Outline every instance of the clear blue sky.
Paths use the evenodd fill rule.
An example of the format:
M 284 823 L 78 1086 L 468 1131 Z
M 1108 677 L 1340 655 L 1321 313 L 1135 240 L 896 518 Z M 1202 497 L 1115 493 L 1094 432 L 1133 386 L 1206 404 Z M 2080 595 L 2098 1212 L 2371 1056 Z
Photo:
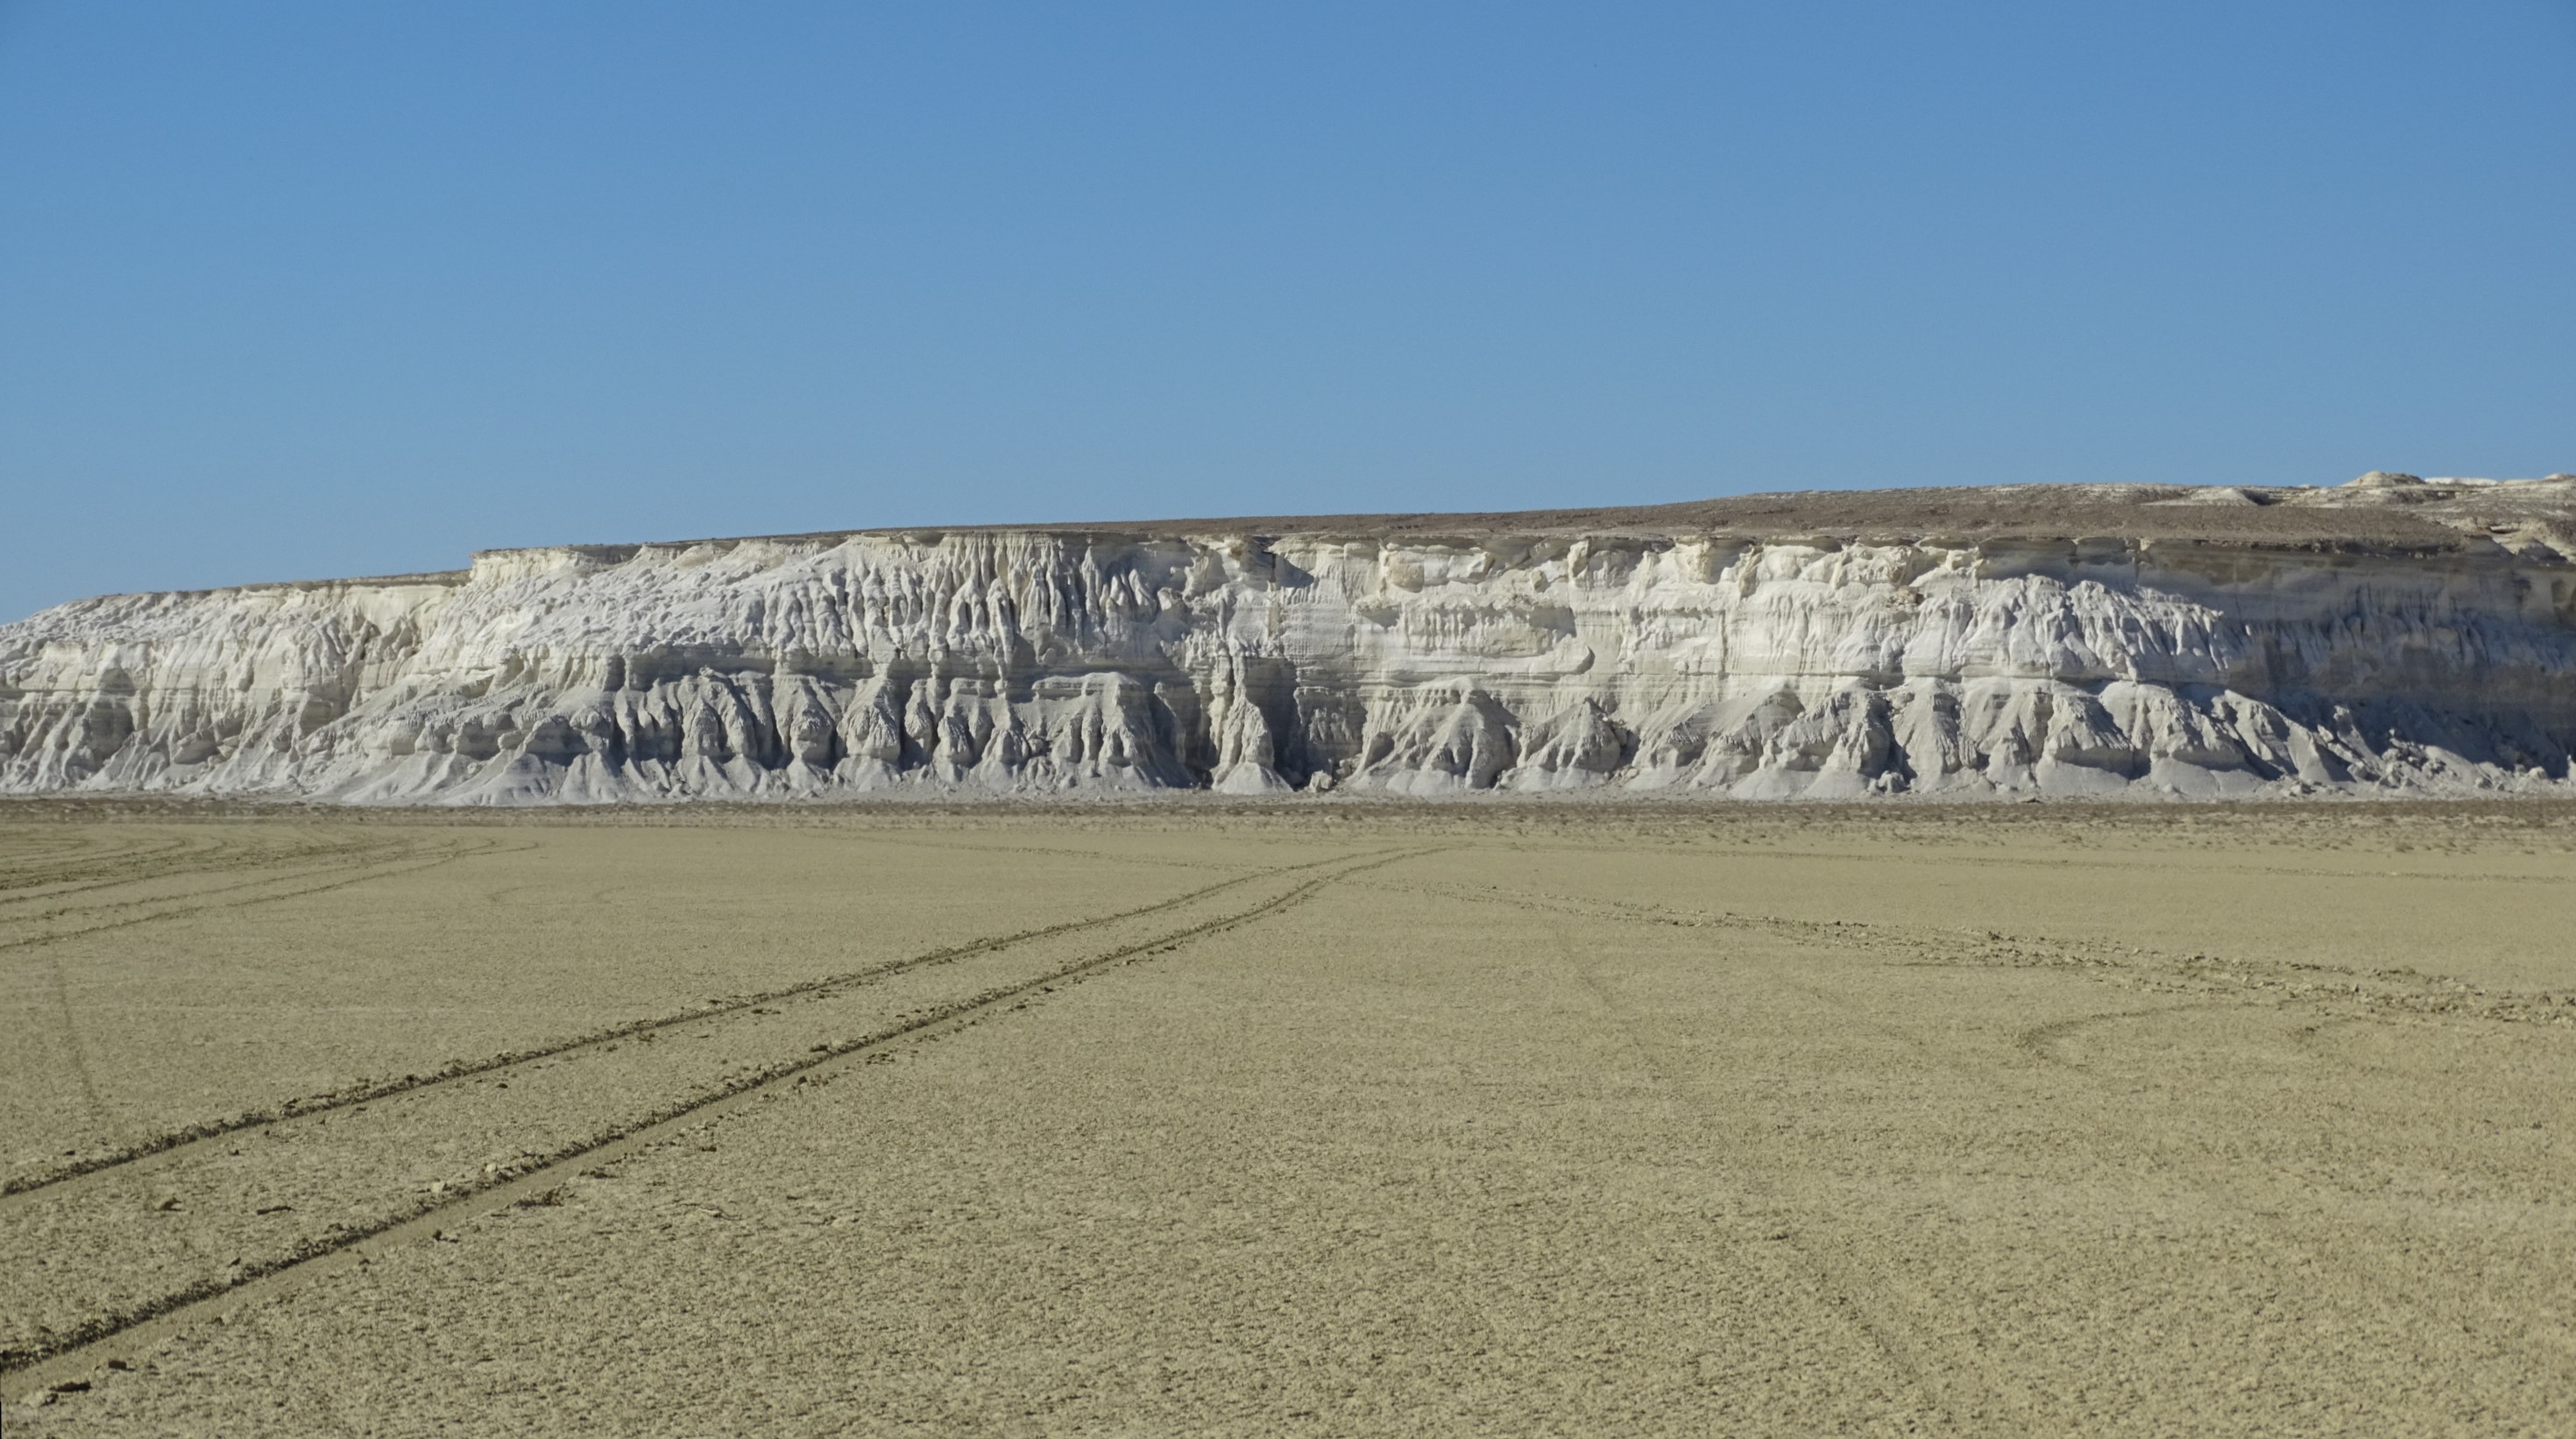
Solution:
M 1116 5 L 0 0 L 0 619 L 96 592 L 458 566 L 471 548 L 918 523 L 1647 502 L 1768 488 L 2075 480 L 2336 483 L 2367 467 L 2521 476 L 2576 466 L 2576 0 L 1948 4 Z

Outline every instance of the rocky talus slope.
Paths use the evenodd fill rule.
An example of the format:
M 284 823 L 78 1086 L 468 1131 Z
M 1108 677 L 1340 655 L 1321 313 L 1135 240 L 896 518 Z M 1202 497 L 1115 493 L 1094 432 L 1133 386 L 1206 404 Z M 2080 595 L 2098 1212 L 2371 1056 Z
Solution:
M 487 552 L 459 573 L 93 598 L 0 627 L 0 791 L 248 793 L 365 802 L 522 803 L 916 793 L 1344 789 L 1416 796 L 1502 791 L 1664 792 L 1714 796 L 2428 794 L 2566 789 L 2576 740 L 2576 477 L 2478 483 L 2375 474 L 2344 488 L 2031 487 L 1760 496 L 1647 509 L 926 530 Z

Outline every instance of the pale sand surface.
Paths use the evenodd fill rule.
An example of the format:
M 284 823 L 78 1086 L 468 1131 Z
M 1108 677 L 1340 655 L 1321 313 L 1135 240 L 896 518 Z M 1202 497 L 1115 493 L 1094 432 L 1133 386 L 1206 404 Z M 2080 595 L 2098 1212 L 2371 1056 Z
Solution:
M 2516 806 L 1814 808 L 1372 807 L 1327 803 L 1073 811 L 715 810 L 501 816 L 43 805 L 0 809 L 0 1257 L 8 1434 L 2133 1433 L 2555 1434 L 2576 1431 L 2576 957 L 2576 809 Z

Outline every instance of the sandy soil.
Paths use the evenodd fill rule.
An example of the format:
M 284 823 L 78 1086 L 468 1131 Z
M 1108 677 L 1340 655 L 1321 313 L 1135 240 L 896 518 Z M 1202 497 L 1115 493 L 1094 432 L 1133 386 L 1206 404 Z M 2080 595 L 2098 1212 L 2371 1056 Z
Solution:
M 2576 809 L 2527 806 L 1814 808 L 1376 807 L 1313 801 L 1265 808 L 736 810 L 499 816 L 29 805 L 0 809 L 0 1388 L 9 1434 L 636 1433 L 2565 1433 L 2576 1429 L 2576 960 Z

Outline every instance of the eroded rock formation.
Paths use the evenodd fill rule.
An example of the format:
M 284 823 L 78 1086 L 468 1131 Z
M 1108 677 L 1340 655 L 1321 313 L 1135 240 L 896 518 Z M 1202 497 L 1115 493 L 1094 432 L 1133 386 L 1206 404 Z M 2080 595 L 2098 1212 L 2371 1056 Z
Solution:
M 2576 740 L 2576 480 L 2487 485 L 2377 475 L 2341 491 L 2109 487 L 1766 497 L 1645 511 L 906 532 L 488 552 L 456 574 L 96 598 L 0 628 L 0 791 L 255 793 L 361 802 L 527 802 L 1208 788 L 1242 795 L 1331 787 L 1411 796 L 1500 791 L 1654 792 L 1776 798 L 1923 794 L 2209 795 L 2558 789 Z

